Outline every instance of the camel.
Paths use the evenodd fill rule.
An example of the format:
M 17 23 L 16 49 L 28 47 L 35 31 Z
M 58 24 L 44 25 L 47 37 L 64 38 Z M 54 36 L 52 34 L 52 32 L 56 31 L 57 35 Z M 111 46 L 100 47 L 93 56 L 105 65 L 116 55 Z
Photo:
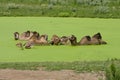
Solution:
M 102 38 L 101 34 L 98 32 L 98 33 L 93 35 L 92 37 L 88 36 L 84 36 L 80 41 L 79 44 L 82 45 L 94 45 L 107 44 L 107 42 L 103 41 Z
M 60 43 L 60 39 L 57 35 L 53 35 L 51 39 L 51 40 L 50 44 L 55 45 L 59 45 Z
M 73 46 L 78 45 L 77 41 L 77 37 L 76 37 L 73 35 L 71 35 L 71 37 L 69 39 L 71 43 L 71 45 L 75 45 Z
M 32 45 L 33 47 L 33 45 L 36 46 L 45 45 L 49 45 L 48 40 L 48 35 L 44 34 L 46 35 L 43 35 L 39 36 L 39 33 L 34 33 L 33 35 L 28 42 L 25 43 L 25 47 L 26 49 L 30 49 Z
M 80 40 L 81 41 L 77 43 L 80 45 L 90 45 L 91 43 L 91 37 L 89 36 L 85 36 Z
M 14 39 L 17 40 L 29 40 L 30 38 L 33 34 L 33 33 L 29 31 L 25 31 L 27 32 L 22 32 L 24 33 L 20 34 L 17 32 L 14 33 Z
M 70 39 L 69 41 L 69 37 L 65 36 L 62 36 L 60 39 L 60 45 L 67 45 L 71 44 Z
M 48 35 L 44 34 L 46 35 L 41 35 L 40 38 L 35 41 L 35 45 L 48 45 L 49 44 L 48 41 Z
M 21 42 L 20 42 L 15 45 L 20 48 L 22 49 L 20 50 L 24 50 L 23 46 Z
M 92 36 L 91 43 L 94 44 L 107 44 L 107 42 L 102 40 L 101 32 L 100 34 L 98 31 L 98 33 Z

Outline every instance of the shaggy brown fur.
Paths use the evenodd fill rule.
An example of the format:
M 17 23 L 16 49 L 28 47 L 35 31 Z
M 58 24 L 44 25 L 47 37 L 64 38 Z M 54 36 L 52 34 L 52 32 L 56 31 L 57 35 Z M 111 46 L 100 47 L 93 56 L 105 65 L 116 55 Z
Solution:
M 51 40 L 50 44 L 54 45 L 58 45 L 60 43 L 60 39 L 57 35 L 53 35 L 51 39 Z
M 31 49 L 31 46 L 35 44 L 31 41 L 28 41 L 28 42 L 24 44 L 25 48 L 27 49 Z
M 69 41 L 69 37 L 63 36 L 60 38 L 60 44 L 63 45 L 67 45 L 71 44 L 70 39 Z
M 92 38 L 89 36 L 85 36 L 80 40 L 79 44 L 82 45 L 96 45 L 100 44 L 100 39 L 103 37 L 99 34 L 101 33 L 98 33 L 94 35 L 93 34 Z
M 38 45 L 48 45 L 48 35 L 44 34 L 46 35 L 41 35 L 39 39 L 35 41 L 35 44 Z
M 39 45 L 37 46 L 42 45 L 48 45 L 48 40 L 47 42 L 48 36 L 46 35 L 41 35 L 40 37 L 38 33 L 34 33 L 34 34 L 30 39 L 25 45 L 25 48 L 30 49 L 32 45 Z
M 92 36 L 92 43 L 95 44 L 106 44 L 108 43 L 104 41 L 103 42 L 102 37 L 100 33 L 98 33 Z
M 78 45 L 77 40 L 77 38 L 73 35 L 71 35 L 71 37 L 69 39 L 71 43 L 71 45 Z
M 79 43 L 81 45 L 94 45 L 107 44 L 106 42 L 102 40 L 102 37 L 100 33 L 98 33 L 94 35 L 93 34 L 92 39 L 90 36 L 86 36 L 81 39 Z
M 20 50 L 24 50 L 23 46 L 21 42 L 20 42 L 15 45 L 20 48 L 22 49 Z
M 27 32 L 22 32 L 24 33 L 20 34 L 17 32 L 14 33 L 14 39 L 17 40 L 29 40 L 30 38 L 33 34 L 33 33 L 29 31 L 25 31 Z
M 78 44 L 81 45 L 90 45 L 91 43 L 91 37 L 89 36 L 84 36 L 80 41 Z
M 31 41 L 37 40 L 41 37 L 40 36 L 38 32 L 34 31 L 35 32 L 31 32 L 34 34 L 30 37 L 29 41 L 30 41 L 33 40 Z

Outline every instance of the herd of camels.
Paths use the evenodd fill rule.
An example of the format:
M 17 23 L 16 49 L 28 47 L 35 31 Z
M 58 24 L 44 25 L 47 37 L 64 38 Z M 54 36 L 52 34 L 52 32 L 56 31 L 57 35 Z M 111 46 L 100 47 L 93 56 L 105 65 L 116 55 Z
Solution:
M 53 35 L 51 39 L 49 41 L 48 39 L 48 35 L 44 34 L 46 35 L 40 35 L 38 32 L 34 31 L 28 31 L 24 32 L 20 34 L 18 33 L 20 32 L 15 32 L 14 34 L 14 38 L 15 40 L 26 41 L 25 45 L 24 43 L 23 45 L 22 42 L 17 43 L 16 46 L 20 47 L 22 49 L 31 49 L 32 46 L 36 46 L 47 45 L 71 45 L 75 46 L 82 45 L 96 45 L 107 44 L 107 42 L 102 40 L 102 37 L 100 33 L 99 32 L 95 34 L 91 37 L 89 35 L 82 37 L 80 41 L 78 43 L 77 41 L 77 37 L 74 35 L 68 36 L 70 37 L 64 36 L 60 37 L 56 35 Z

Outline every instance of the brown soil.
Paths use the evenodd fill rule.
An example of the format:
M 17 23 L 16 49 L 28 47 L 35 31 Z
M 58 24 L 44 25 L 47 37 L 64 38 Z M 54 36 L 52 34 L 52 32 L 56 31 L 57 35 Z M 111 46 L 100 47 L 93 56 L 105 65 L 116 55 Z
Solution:
M 1 69 L 0 72 L 0 80 L 105 80 L 105 77 L 103 72 L 99 72 L 95 73 L 96 72 L 87 73 L 89 72 L 81 73 L 75 73 L 74 71 L 70 70 L 53 71 L 49 71 L 39 70 L 35 71 L 29 70 L 19 70 L 5 69 Z

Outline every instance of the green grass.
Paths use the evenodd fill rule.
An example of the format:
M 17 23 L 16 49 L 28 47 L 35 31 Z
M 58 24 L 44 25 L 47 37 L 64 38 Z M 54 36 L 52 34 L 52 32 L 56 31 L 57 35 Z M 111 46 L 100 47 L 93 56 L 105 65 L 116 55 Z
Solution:
M 106 67 L 108 67 L 110 65 L 111 61 L 104 61 L 106 62 L 101 61 L 97 62 L 99 61 L 95 62 L 28 62 L 20 63 L 22 62 L 18 63 L 20 62 L 14 63 L 15 62 L 10 63 L 12 62 L 8 63 L 0 63 L 0 69 L 9 69 L 7 68 L 11 69 L 24 70 L 37 70 L 41 68 L 42 69 L 43 68 L 45 70 L 51 70 L 49 71 L 58 70 L 69 70 L 67 69 L 72 70 L 74 70 L 78 72 L 89 71 L 104 71 Z M 120 62 L 120 61 L 116 61 L 117 63 Z
M 64 0 L 66 1 L 60 0 L 0 0 L 0 16 L 41 16 L 52 17 L 50 16 L 55 17 L 83 17 L 96 18 L 94 17 L 101 18 L 120 18 L 120 8 L 119 10 L 120 4 L 120 0 Z
M 110 69 L 109 68 L 113 62 L 118 70 L 120 66 L 119 62 L 120 64 L 120 60 L 116 59 L 112 59 L 114 60 L 100 61 L 83 61 L 67 62 L 0 62 L 0 69 L 10 69 L 25 70 L 36 70 L 40 69 L 52 71 L 57 70 L 73 70 L 77 72 L 87 72 L 96 71 L 94 72 L 101 71 L 106 71 L 106 69 Z
M 1 17 L 0 20 L 0 62 L 35 62 L 54 61 L 56 62 L 59 61 L 69 62 L 74 61 L 102 61 L 113 58 L 117 58 L 120 59 L 120 51 L 119 47 L 120 43 L 120 36 L 119 38 L 120 31 L 119 33 L 120 27 L 120 20 L 118 19 L 108 19 L 88 18 L 67 18 L 41 17 Z M 25 30 L 37 31 L 41 34 L 48 34 L 50 39 L 53 34 L 56 34 L 60 36 L 65 35 L 69 36 L 69 35 L 73 34 L 77 36 L 79 42 L 80 38 L 81 38 L 86 35 L 92 35 L 100 31 L 103 37 L 103 40 L 107 41 L 108 43 L 107 45 L 81 46 L 36 46 L 29 50 L 25 49 L 26 50 L 22 50 L 15 46 L 16 43 L 20 41 L 14 41 L 13 33 L 16 31 L 21 32 L 27 31 Z

